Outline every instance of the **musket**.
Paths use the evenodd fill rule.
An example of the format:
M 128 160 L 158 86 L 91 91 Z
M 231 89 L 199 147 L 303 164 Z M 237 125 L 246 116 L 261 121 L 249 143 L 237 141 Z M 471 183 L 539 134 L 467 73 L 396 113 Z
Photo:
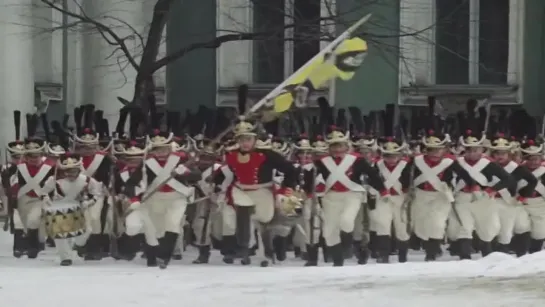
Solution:
M 316 222 L 319 200 L 316 193 L 316 184 L 317 170 L 315 166 L 313 166 L 313 173 L 312 177 L 314 181 L 311 186 L 312 186 L 311 195 L 312 195 L 311 200 L 311 207 L 309 224 L 310 226 L 310 233 L 308 234 L 309 238 L 310 245 L 312 245 L 316 244 L 316 238 L 314 238 L 315 222 Z

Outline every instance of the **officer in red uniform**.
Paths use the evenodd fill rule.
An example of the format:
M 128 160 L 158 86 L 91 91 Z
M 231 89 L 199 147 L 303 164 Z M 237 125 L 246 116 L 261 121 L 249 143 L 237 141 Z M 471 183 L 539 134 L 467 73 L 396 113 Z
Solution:
M 236 232 L 238 243 L 241 249 L 242 265 L 250 264 L 249 251 L 249 245 L 254 226 L 259 226 L 262 236 L 266 231 L 265 225 L 271 221 L 275 214 L 275 196 L 273 192 L 273 175 L 275 170 L 284 174 L 282 186 L 278 193 L 289 196 L 293 191 L 296 179 L 295 169 L 291 163 L 279 154 L 269 149 L 256 149 L 257 133 L 253 124 L 241 118 L 234 128 L 235 137 L 238 143 L 238 149 L 225 153 L 225 163 L 233 173 L 235 178 L 232 193 L 233 201 L 236 207 L 237 223 L 237 228 Z M 262 260 L 263 265 L 269 262 Z

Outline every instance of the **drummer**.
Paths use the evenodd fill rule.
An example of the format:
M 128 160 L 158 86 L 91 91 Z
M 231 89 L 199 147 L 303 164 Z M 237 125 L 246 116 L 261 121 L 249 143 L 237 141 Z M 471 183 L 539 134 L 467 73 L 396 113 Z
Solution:
M 84 222 L 89 218 L 83 218 L 85 209 L 93 205 L 102 195 L 101 185 L 94 179 L 82 173 L 82 161 L 79 155 L 69 153 L 65 153 L 59 157 L 57 165 L 57 171 L 55 177 L 50 177 L 44 185 L 41 195 L 43 201 L 44 209 L 49 215 L 55 216 L 62 215 L 63 219 L 47 220 L 48 234 L 54 238 L 57 251 L 61 261 L 61 266 L 68 266 L 72 265 L 72 245 L 71 238 L 75 238 L 76 244 L 81 245 L 85 244 L 86 236 L 82 235 L 91 233 L 91 224 Z

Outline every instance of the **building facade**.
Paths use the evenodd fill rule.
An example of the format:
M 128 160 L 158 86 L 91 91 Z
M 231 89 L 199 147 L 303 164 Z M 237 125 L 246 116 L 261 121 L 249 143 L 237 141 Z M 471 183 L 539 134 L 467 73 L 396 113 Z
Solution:
M 212 41 L 219 36 L 240 33 L 275 33 L 265 38 L 227 42 L 218 48 L 210 45 L 188 54 L 156 73 L 155 80 L 158 87 L 158 102 L 176 110 L 195 109 L 200 105 L 213 106 L 234 106 L 236 99 L 236 86 L 249 83 L 252 98 L 258 99 L 295 70 L 327 44 L 324 35 L 342 32 L 346 26 L 370 12 L 373 17 L 362 30 L 368 35 L 369 51 L 364 64 L 351 81 L 331 83 L 328 88 L 312 97 L 325 96 L 337 106 L 358 106 L 365 111 L 380 109 L 391 102 L 405 105 L 422 104 L 427 95 L 473 95 L 499 103 L 521 104 L 536 115 L 545 112 L 545 87 L 540 84 L 545 78 L 545 0 L 332 0 L 251 0 L 235 0 L 225 1 L 203 0 L 198 1 L 175 1 L 166 27 L 165 42 L 159 56 L 186 48 L 192 44 Z M 120 105 L 116 97 L 132 98 L 136 69 L 99 33 L 78 24 L 76 19 L 40 5 L 40 0 L 5 0 L 0 11 L 0 98 L 0 112 L 3 143 L 13 138 L 12 111 L 17 109 L 26 113 L 45 103 L 51 118 L 58 119 L 78 105 L 93 103 L 115 122 Z M 87 15 L 98 18 L 123 37 L 146 32 L 155 1 L 118 1 L 94 0 L 85 2 L 82 8 L 75 6 L 74 1 L 57 1 L 65 9 L 77 12 L 83 9 Z M 142 47 L 138 37 L 134 36 L 126 42 L 137 60 Z
M 381 109 L 385 104 L 418 105 L 425 104 L 426 95 L 438 95 L 446 103 L 456 103 L 473 97 L 500 104 L 521 104 L 533 112 L 545 112 L 543 100 L 545 89 L 539 85 L 545 72 L 544 31 L 545 2 L 536 0 L 385 0 L 381 2 L 364 0 L 321 0 L 320 7 L 307 6 L 306 0 L 273 0 L 276 12 L 282 10 L 285 16 L 295 16 L 299 6 L 324 18 L 328 17 L 327 6 L 335 8 L 337 32 L 342 32 L 344 26 L 368 13 L 374 14 L 363 30 L 369 34 L 369 54 L 362 68 L 350 82 L 337 82 L 321 95 L 327 95 L 336 105 L 347 106 L 357 105 L 366 110 Z M 184 101 L 190 100 L 204 104 L 233 105 L 236 84 L 249 83 L 257 98 L 296 69 L 303 55 L 298 57 L 296 43 L 288 40 L 293 33 L 288 28 L 284 34 L 288 39 L 282 46 L 272 43 L 242 41 L 226 43 L 217 49 L 203 50 L 187 56 L 167 68 L 168 92 L 169 100 Z M 191 4 L 193 13 L 185 18 L 174 18 L 169 24 L 168 49 L 174 50 L 192 42 L 212 39 L 217 35 L 255 30 L 263 13 L 260 9 L 249 5 L 250 0 L 234 0 L 227 2 L 203 1 L 179 4 L 177 9 L 180 13 L 188 11 Z M 278 17 L 274 22 L 288 24 L 294 19 Z M 196 27 L 202 33 L 199 37 L 194 35 Z

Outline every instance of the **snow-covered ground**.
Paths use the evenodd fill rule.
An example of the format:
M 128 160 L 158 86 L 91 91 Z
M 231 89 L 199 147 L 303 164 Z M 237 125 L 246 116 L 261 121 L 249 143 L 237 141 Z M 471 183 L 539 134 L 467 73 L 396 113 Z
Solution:
M 75 305 L 79 307 L 134 306 L 158 307 L 187 306 L 256 307 L 304 307 L 355 306 L 378 307 L 425 307 L 429 306 L 456 307 L 545 306 L 545 252 L 516 259 L 509 255 L 493 254 L 486 258 L 472 261 L 443 261 L 432 263 L 422 262 L 422 254 L 411 255 L 411 263 L 357 266 L 352 264 L 341 268 L 335 268 L 325 265 L 314 268 L 302 268 L 300 260 L 292 260 L 275 267 L 261 268 L 256 265 L 247 268 L 240 265 L 226 266 L 216 255 L 210 265 L 193 265 L 189 262 L 195 258 L 194 251 L 185 252 L 183 261 L 175 261 L 165 270 L 144 267 L 144 263 L 141 259 L 128 263 L 109 259 L 96 263 L 85 263 L 78 259 L 72 267 L 60 267 L 53 250 L 49 249 L 36 260 L 11 258 L 10 236 L 4 232 L 0 236 L 0 301 L 3 306 L 32 307 L 68 306 Z

